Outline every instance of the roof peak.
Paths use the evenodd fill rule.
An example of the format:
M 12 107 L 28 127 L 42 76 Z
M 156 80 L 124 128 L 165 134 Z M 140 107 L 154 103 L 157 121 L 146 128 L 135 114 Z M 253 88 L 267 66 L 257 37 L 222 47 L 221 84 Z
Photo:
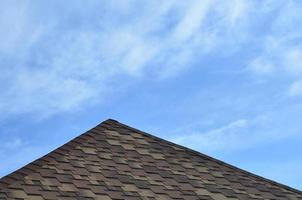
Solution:
M 101 123 L 110 122 L 114 122 L 117 123 L 115 122 L 119 123 L 120 122 L 116 120 L 111 118 L 109 118 L 107 119 Z
M 156 183 L 161 180 L 164 185 L 168 185 L 172 183 L 171 188 L 178 184 L 180 188 L 178 193 L 184 195 L 186 191 L 182 191 L 183 183 L 193 191 L 199 183 L 210 195 L 212 191 L 216 190 L 223 195 L 230 193 L 235 196 L 238 195 L 233 190 L 237 190 L 238 184 L 248 192 L 251 187 L 260 193 L 268 192 L 274 195 L 275 192 L 282 196 L 290 192 L 302 198 L 302 192 L 256 175 L 228 164 L 199 152 L 152 135 L 126 125 L 114 119 L 109 118 L 85 133 L 77 137 L 55 150 L 20 169 L 0 179 L 0 198 L 1 200 L 2 188 L 12 188 L 8 186 L 14 184 L 14 188 L 22 189 L 22 181 L 35 180 L 55 179 L 63 184 L 67 181 L 70 184 L 68 190 L 81 189 L 86 186 L 77 185 L 80 178 L 82 182 L 91 181 L 96 185 L 96 180 L 102 179 L 107 180 L 109 185 L 118 183 L 120 188 L 120 186 L 132 184 L 136 187 L 140 187 L 143 181 L 147 190 L 153 187 L 149 182 L 145 182 L 141 178 L 147 177 Z M 218 191 L 228 183 L 228 193 L 223 193 L 226 189 Z M 216 183 L 208 188 L 206 181 Z M 61 193 L 60 188 L 67 189 L 60 185 L 56 192 Z M 170 197 L 177 198 L 167 190 L 167 193 Z M 109 196 L 111 192 L 117 194 L 117 192 L 109 191 L 104 188 Z M 37 194 L 43 196 L 42 191 L 37 191 Z M 157 192 L 151 189 L 149 195 Z M 119 199 L 128 199 L 124 196 L 119 196 Z M 201 195 L 192 192 L 192 195 Z M 97 185 L 97 187 L 103 187 L 103 185 Z M 159 190 L 157 194 L 163 194 Z M 128 176 L 133 173 L 133 177 Z M 75 180 L 71 177 L 77 177 Z M 244 196 L 248 199 L 249 196 Z

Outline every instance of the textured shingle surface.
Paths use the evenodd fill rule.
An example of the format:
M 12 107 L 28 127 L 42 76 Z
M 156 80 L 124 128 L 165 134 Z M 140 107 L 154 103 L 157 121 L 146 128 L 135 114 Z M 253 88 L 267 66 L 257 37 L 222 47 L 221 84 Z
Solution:
M 62 199 L 66 200 L 73 199 L 85 200 L 96 199 L 102 200 L 119 199 L 139 200 L 156 199 L 185 199 L 189 200 L 198 199 L 220 200 L 231 199 L 295 199 L 302 200 L 302 192 L 249 173 L 202 154 L 139 131 L 113 120 L 108 120 L 45 156 L 33 162 L 0 180 L 0 199 L 25 199 L 40 200 L 44 199 L 51 200 Z

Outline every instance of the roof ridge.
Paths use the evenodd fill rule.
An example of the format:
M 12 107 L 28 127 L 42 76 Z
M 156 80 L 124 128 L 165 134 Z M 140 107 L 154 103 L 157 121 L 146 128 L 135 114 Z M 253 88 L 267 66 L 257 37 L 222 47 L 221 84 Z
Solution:
M 202 156 L 212 161 L 232 169 L 237 170 L 247 175 L 257 178 L 261 180 L 269 183 L 275 186 L 281 187 L 287 190 L 298 193 L 302 195 L 302 191 L 278 182 L 253 173 L 235 166 L 227 163 L 223 161 L 197 151 L 181 145 L 175 143 L 156 136 L 145 132 L 135 128 L 131 127 L 116 120 L 109 119 L 103 122 L 106 123 L 114 123 L 134 131 L 141 134 L 152 138 L 158 140 L 162 141 L 171 145 L 182 149 L 188 152 L 190 152 L 199 156 Z
M 50 152 L 7 175 L 1 178 L 0 179 L 0 186 L 6 186 L 10 185 L 19 180 L 37 171 L 41 167 L 52 160 L 64 155 L 79 145 L 82 144 L 83 140 L 86 140 L 90 138 L 91 134 L 95 133 L 94 129 L 103 130 L 110 130 L 110 127 L 114 128 L 114 126 L 119 126 L 135 132 L 147 137 L 155 139 L 158 141 L 161 141 L 174 147 L 180 148 L 186 152 L 205 158 L 218 164 L 229 168 L 233 170 L 236 170 L 246 175 L 256 178 L 272 185 L 273 186 L 280 187 L 288 191 L 297 193 L 302 195 L 302 191 L 266 178 L 260 176 L 239 168 L 220 160 L 204 154 L 189 148 L 183 146 L 158 137 L 150 134 L 129 126 L 118 121 L 113 119 L 107 119 L 91 129 L 87 131 L 72 139 L 66 143 Z

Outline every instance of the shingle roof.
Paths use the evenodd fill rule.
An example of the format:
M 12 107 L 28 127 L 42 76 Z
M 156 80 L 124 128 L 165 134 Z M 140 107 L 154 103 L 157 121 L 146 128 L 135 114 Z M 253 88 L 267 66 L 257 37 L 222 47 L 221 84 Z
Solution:
M 188 200 L 199 199 L 219 200 L 230 199 L 295 199 L 302 200 L 302 192 L 297 190 L 250 173 L 185 147 L 180 146 L 127 126 L 114 120 L 108 120 L 41 158 L 10 174 L 0 180 L 0 199 L 26 199 L 37 200 L 44 199 L 51 200 L 62 199 L 66 200 L 71 199 L 88 200 L 92 199 L 107 200 L 127 199 L 131 200 L 164 199 L 184 199 Z

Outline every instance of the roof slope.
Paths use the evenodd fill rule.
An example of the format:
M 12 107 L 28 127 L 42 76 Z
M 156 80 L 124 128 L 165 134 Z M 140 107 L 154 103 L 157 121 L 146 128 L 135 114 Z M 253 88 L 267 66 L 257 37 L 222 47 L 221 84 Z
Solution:
M 247 172 L 205 155 L 181 146 L 172 143 L 132 128 L 113 120 L 107 120 L 99 125 L 52 152 L 5 177 L 0 180 L 0 199 L 31 199 L 36 200 L 45 199 L 49 200 L 64 199 L 83 199 L 88 200 L 92 199 L 109 200 L 127 199 L 131 200 L 164 199 L 184 199 L 188 200 L 199 199 L 219 200 L 230 199 L 295 199 L 302 200 L 302 192 L 260 177 Z

